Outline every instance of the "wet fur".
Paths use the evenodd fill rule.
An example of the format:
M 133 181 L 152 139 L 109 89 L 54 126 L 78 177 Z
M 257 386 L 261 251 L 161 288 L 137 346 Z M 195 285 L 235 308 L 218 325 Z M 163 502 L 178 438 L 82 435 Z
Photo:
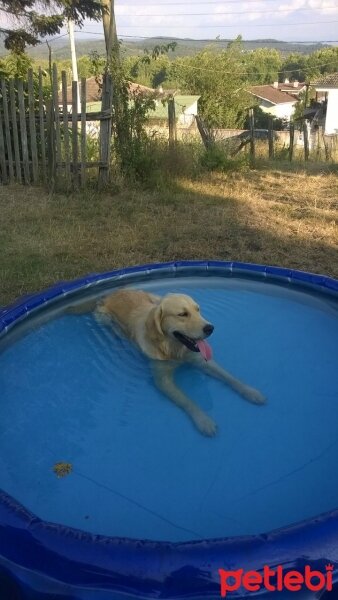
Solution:
M 206 362 L 200 354 L 191 351 L 173 336 L 175 329 L 195 340 L 207 337 L 202 330 L 208 323 L 200 314 L 198 305 L 191 297 L 180 294 L 168 294 L 162 297 L 138 290 L 122 289 L 111 294 L 98 303 L 92 301 L 70 308 L 68 312 L 77 313 L 94 311 L 97 318 L 116 324 L 124 335 L 137 346 L 152 362 L 154 381 L 159 389 L 188 415 L 201 433 L 208 436 L 215 435 L 217 427 L 213 420 L 207 415 L 187 396 L 176 385 L 174 379 L 175 369 L 182 363 L 189 362 L 202 369 L 208 374 L 221 380 L 231 387 L 244 398 L 257 404 L 263 404 L 265 400 L 261 393 L 236 379 L 212 360 Z

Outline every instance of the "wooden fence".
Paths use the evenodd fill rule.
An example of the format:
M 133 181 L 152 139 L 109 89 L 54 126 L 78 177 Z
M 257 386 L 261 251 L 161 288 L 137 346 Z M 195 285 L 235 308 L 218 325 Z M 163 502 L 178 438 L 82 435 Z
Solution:
M 109 180 L 110 157 L 112 81 L 110 75 L 104 76 L 102 82 L 102 104 L 100 112 L 90 113 L 86 112 L 87 97 L 86 81 L 83 77 L 80 83 L 74 81 L 67 87 L 66 74 L 63 70 L 60 80 L 55 63 L 49 77 L 48 85 L 44 85 L 44 76 L 41 68 L 36 76 L 31 69 L 26 82 L 21 79 L 0 80 L 0 183 L 6 184 L 14 182 L 27 184 L 43 182 L 51 188 L 63 185 L 74 188 L 86 186 L 88 169 L 97 168 L 99 186 L 105 185 Z M 98 155 L 92 160 L 87 160 L 87 125 L 90 121 L 97 123 L 97 137 Z
M 196 117 L 197 125 L 204 145 L 208 149 L 214 145 L 224 149 L 230 157 L 235 157 L 243 148 L 247 147 L 251 162 L 254 163 L 255 157 L 267 159 L 288 159 L 291 163 L 293 160 L 338 162 L 338 135 L 326 135 L 323 124 L 311 129 L 305 121 L 295 124 L 291 122 L 287 130 L 274 130 L 272 117 L 268 119 L 268 129 L 255 129 L 251 112 L 250 119 L 250 129 L 210 129 L 201 121 L 200 117 Z

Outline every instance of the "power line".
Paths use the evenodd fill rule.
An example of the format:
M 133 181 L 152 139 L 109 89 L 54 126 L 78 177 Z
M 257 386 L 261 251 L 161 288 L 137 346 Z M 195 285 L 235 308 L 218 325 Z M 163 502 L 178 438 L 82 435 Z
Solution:
M 332 61 L 323 64 L 317 65 L 313 67 L 300 67 L 293 69 L 285 69 L 281 71 L 274 71 L 275 75 L 280 75 L 286 73 L 295 73 L 301 71 L 310 71 L 314 69 L 318 69 L 329 66 L 337 64 L 337 61 Z M 184 63 L 180 63 L 179 68 L 183 67 L 183 68 L 201 71 L 210 71 L 210 68 L 197 67 L 190 65 L 185 65 Z M 251 76 L 257 76 L 261 75 L 265 76 L 267 72 L 238 72 L 237 75 L 244 76 L 242 75 Z M 213 70 L 213 73 L 217 73 L 225 75 L 234 73 L 234 71 Z
M 262 42 L 265 44 L 293 44 L 291 45 L 300 44 L 309 45 L 333 43 L 338 43 L 338 40 L 323 40 L 305 41 L 303 40 L 297 41 L 269 40 L 252 39 L 254 40 L 240 40 L 244 43 L 257 43 Z M 233 41 L 233 39 L 196 39 L 188 38 L 184 39 L 178 38 L 173 39 L 178 39 L 183 42 L 195 42 L 218 43 L 223 43 Z M 140 39 L 151 40 L 165 38 L 165 39 L 170 38 L 171 40 L 171 36 L 137 36 L 121 34 L 121 37 L 135 40 L 136 41 Z
M 232 25 L 218 24 L 208 25 L 204 24 L 198 25 L 193 25 L 194 28 L 215 28 L 219 29 L 226 28 L 237 28 L 237 30 L 240 25 L 241 28 L 254 27 L 254 28 L 261 27 L 277 27 L 284 26 L 288 27 L 299 26 L 315 25 L 328 24 L 338 23 L 338 21 L 334 20 L 328 21 L 303 22 L 295 23 L 264 23 L 246 24 L 242 22 L 239 24 Z M 144 29 L 145 25 L 125 25 L 121 27 L 125 27 L 129 29 L 134 28 L 140 28 Z M 176 28 L 186 28 L 186 25 L 178 25 L 174 24 L 169 26 Z M 148 25 L 147 23 L 146 28 L 158 28 L 158 25 Z
M 64 33 L 66 34 L 62 34 L 58 36 L 52 38 L 48 40 L 44 39 L 45 40 L 40 40 L 48 43 L 52 43 L 57 40 L 64 37 L 68 36 L 68 33 Z M 101 32 L 100 35 L 102 35 Z M 79 32 L 78 30 L 77 33 Z
M 329 66 L 337 64 L 337 60 L 321 64 L 310 67 L 300 67 L 293 69 L 285 69 L 281 71 L 275 71 L 276 75 L 287 73 L 295 73 L 299 71 L 310 71 L 314 69 L 318 69 Z M 185 65 L 184 63 L 180 63 L 180 67 L 194 70 L 205 71 L 209 71 L 208 68 L 199 67 L 195 67 L 191 65 Z M 255 76 L 262 75 L 266 75 L 266 72 L 240 72 L 239 75 Z M 233 70 L 229 71 L 217 70 L 219 71 L 213 71 L 224 75 L 229 74 L 233 74 Z M 96 35 L 99 35 L 104 36 L 98 32 L 91 32 L 77 31 L 80 33 L 96 33 Z M 153 39 L 143 36 L 142 36 L 142 39 Z M 325 43 L 324 42 L 314 42 L 317 43 Z M 334 40 L 334 42 L 338 42 L 338 40 Z M 133 48 L 129 47 L 130 49 L 134 50 Z M 294 43 L 300 43 L 298 42 L 291 42 Z M 305 42 L 308 43 L 314 43 L 312 42 Z M 131 37 L 130 35 L 125 37 Z
M 337 61 L 331 61 L 326 63 L 314 65 L 313 67 L 301 67 L 293 69 L 285 69 L 281 71 L 275 71 L 275 75 L 279 75 L 287 73 L 296 73 L 300 71 L 306 72 L 314 69 L 321 69 L 321 68 L 337 64 Z M 289 43 L 295 44 L 300 43 L 312 44 L 325 43 L 338 43 L 338 40 L 323 40 L 319 42 L 317 41 L 286 42 Z M 178 66 L 187 69 L 202 71 L 208 71 L 211 69 L 200 67 L 196 67 L 192 65 L 187 65 L 182 63 Z M 265 76 L 267 72 L 239 72 L 238 75 L 243 76 L 258 76 L 260 75 Z M 103 34 L 99 32 L 91 32 L 80 30 L 75 30 L 75 33 L 81 33 L 85 34 L 98 35 L 104 38 Z M 215 72 L 224 75 L 233 74 L 233 70 L 231 71 L 217 70 Z M 69 34 L 64 34 L 50 40 L 49 39 L 49 43 L 65 36 Z M 154 39 L 144 36 L 140 36 L 141 39 Z M 214 41 L 212 40 L 192 40 L 195 41 Z M 134 51 L 134 48 L 130 47 L 128 48 Z M 132 36 L 124 36 L 127 37 L 134 37 Z M 217 41 L 222 41 L 220 40 L 214 40 Z
M 277 71 L 273 72 L 277 75 L 280 75 L 286 73 L 292 73 L 300 71 L 311 71 L 315 67 L 306 67 L 304 68 L 300 67 L 295 69 L 285 69 L 281 71 Z M 210 71 L 210 69 L 201 67 L 195 67 L 191 65 L 185 65 L 184 63 L 180 63 L 179 67 L 201 71 Z M 252 76 L 262 75 L 266 75 L 266 72 L 238 72 L 237 74 L 241 76 L 243 75 Z M 333 61 L 315 66 L 316 69 L 321 68 L 332 65 L 336 65 L 338 61 Z M 233 74 L 233 71 L 213 70 L 215 72 L 226 75 L 227 74 Z
M 152 14 L 132 14 L 132 17 L 169 17 L 192 16 L 224 16 L 248 14 L 268 14 L 273 13 L 294 12 L 317 11 L 329 9 L 338 9 L 338 5 L 332 5 L 334 6 L 316 7 L 311 7 L 292 9 L 281 9 L 259 10 L 253 10 L 229 12 L 205 13 L 178 13 L 174 15 L 172 13 Z M 124 14 L 118 14 L 117 12 L 116 16 L 121 17 L 129 15 Z
M 202 38 L 198 39 L 188 38 L 173 38 L 169 35 L 140 36 L 120 34 L 120 37 L 131 39 L 137 41 L 141 39 L 144 40 L 151 40 L 165 38 L 165 39 L 169 38 L 183 43 L 192 42 L 221 43 L 232 41 L 232 39 L 218 39 Z M 271 43 L 272 44 L 300 44 L 309 45 L 331 43 L 338 43 L 338 40 L 297 40 L 293 41 L 277 40 L 261 40 L 257 39 L 249 40 L 242 39 L 242 43 L 257 43 L 262 42 L 265 44 Z M 103 33 L 92 31 L 77 30 L 74 32 L 89 35 L 97 35 L 103 37 Z M 59 38 L 53 38 L 52 41 Z

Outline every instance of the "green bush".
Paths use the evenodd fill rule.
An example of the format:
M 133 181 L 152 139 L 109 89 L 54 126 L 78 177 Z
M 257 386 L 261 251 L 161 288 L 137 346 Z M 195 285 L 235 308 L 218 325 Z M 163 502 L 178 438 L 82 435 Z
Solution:
M 246 170 L 249 165 L 248 157 L 244 154 L 235 158 L 229 157 L 225 150 L 216 145 L 215 145 L 205 151 L 200 158 L 200 165 L 204 171 L 219 171 L 223 172 L 240 171 Z

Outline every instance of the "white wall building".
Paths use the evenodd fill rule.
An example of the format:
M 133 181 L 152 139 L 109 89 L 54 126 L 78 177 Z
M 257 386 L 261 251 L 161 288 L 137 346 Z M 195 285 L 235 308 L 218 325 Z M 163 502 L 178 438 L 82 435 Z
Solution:
M 264 85 L 254 86 L 250 88 L 249 92 L 258 99 L 260 108 L 264 111 L 279 119 L 283 119 L 288 122 L 289 122 L 293 114 L 298 98 L 291 94 L 280 90 L 278 82 L 271 85 Z
M 325 93 L 327 101 L 326 115 L 325 122 L 325 134 L 328 135 L 338 134 L 338 73 L 334 73 L 326 76 L 318 82 L 314 84 L 316 92 Z

